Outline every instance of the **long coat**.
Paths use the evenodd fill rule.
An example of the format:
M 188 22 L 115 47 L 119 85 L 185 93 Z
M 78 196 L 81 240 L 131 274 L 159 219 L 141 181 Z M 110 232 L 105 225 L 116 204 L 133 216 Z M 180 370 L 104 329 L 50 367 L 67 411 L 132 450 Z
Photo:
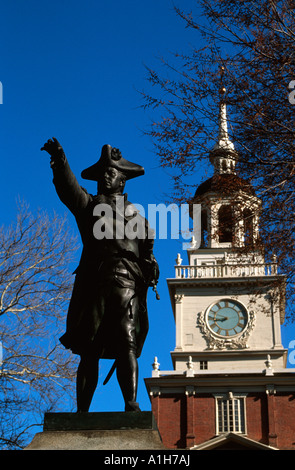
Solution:
M 119 215 L 123 218 L 124 226 L 135 217 L 143 223 L 145 233 L 144 237 L 131 239 L 126 237 L 119 239 L 115 237 L 111 239 L 104 238 L 99 241 L 94 235 L 94 225 L 98 218 L 93 215 L 94 209 L 99 203 L 107 203 L 116 211 L 115 201 L 101 194 L 96 196 L 91 195 L 79 185 L 66 159 L 63 164 L 54 167 L 54 183 L 58 196 L 73 214 L 76 220 L 83 244 L 83 249 L 79 265 L 75 272 L 75 280 L 67 317 L 67 325 L 66 332 L 60 339 L 63 345 L 77 354 L 81 354 L 99 339 L 99 357 L 116 358 L 118 352 L 111 331 L 101 331 L 104 318 L 107 313 L 103 305 L 104 297 L 111 288 L 115 285 L 125 288 L 125 292 L 130 293 L 130 303 L 135 294 L 139 299 L 136 330 L 137 356 L 139 356 L 148 330 L 148 322 L 146 298 L 151 272 L 153 253 L 153 240 L 147 221 L 139 216 L 134 207 L 124 195 L 124 213 Z M 122 266 L 128 275 L 121 276 Z M 116 221 L 116 217 L 111 220 L 116 226 Z M 119 271 L 118 276 L 115 271 Z

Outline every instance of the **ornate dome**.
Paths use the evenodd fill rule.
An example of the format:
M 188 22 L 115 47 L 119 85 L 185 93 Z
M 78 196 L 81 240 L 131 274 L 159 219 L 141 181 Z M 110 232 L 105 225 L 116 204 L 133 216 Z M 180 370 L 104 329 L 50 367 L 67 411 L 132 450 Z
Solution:
M 195 198 L 203 195 L 209 192 L 216 192 L 224 195 L 233 193 L 238 191 L 242 191 L 250 195 L 254 196 L 255 192 L 251 184 L 247 181 L 233 173 L 224 173 L 220 174 L 215 174 L 210 178 L 201 184 L 197 189 L 195 193 Z

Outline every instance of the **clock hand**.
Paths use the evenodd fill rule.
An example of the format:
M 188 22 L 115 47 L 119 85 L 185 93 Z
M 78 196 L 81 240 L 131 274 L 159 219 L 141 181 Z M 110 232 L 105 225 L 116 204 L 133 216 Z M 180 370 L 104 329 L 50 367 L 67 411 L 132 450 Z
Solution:
M 212 317 L 209 316 L 209 318 L 215 320 L 220 321 L 224 321 L 228 320 L 228 317 L 223 316 L 221 317 L 214 316 Z

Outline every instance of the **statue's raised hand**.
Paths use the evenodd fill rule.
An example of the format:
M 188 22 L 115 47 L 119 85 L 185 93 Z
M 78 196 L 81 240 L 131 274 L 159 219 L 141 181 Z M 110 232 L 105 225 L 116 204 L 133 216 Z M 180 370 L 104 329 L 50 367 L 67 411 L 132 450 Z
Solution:
M 65 160 L 65 155 L 62 147 L 58 141 L 54 136 L 53 138 L 48 140 L 41 149 L 41 151 L 45 150 L 46 151 L 50 154 L 51 158 L 51 167 L 53 167 L 57 164 L 59 163 L 63 163 Z

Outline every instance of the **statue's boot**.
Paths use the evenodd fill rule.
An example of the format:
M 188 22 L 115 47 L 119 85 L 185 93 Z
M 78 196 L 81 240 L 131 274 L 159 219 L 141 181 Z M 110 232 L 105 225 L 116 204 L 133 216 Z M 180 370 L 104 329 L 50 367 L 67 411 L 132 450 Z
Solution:
M 133 351 L 129 351 L 125 358 L 120 358 L 117 363 L 117 376 L 118 380 L 123 396 L 125 403 L 125 411 L 141 411 L 137 402 L 136 401 L 137 392 L 138 376 L 138 365 L 135 353 Z
M 130 401 L 130 402 L 125 403 L 125 411 L 141 411 L 138 403 L 134 401 Z

